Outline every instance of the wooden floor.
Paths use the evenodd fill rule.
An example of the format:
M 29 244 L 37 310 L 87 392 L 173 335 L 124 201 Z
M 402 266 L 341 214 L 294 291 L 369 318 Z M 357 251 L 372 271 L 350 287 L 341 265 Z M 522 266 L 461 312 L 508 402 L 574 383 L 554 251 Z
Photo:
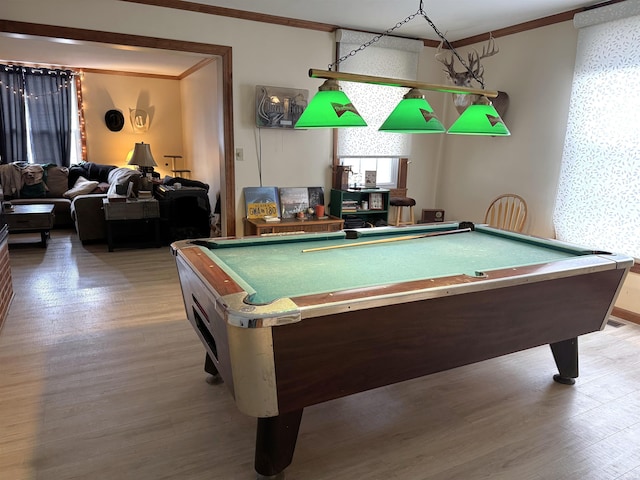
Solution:
M 165 479 L 252 480 L 255 420 L 239 413 L 225 387 L 208 385 L 202 370 L 204 351 L 186 319 L 173 259 L 168 248 L 107 251 L 106 245 L 81 246 L 72 232 L 55 230 L 48 248 L 11 248 L 10 255 L 16 295 L 0 336 L 0 480 L 154 480 Z M 287 469 L 287 480 L 473 480 L 477 479 L 558 480 L 640 480 L 640 325 L 624 323 L 581 338 L 581 375 L 574 387 L 552 382 L 555 365 L 547 346 L 306 408 L 293 464 Z

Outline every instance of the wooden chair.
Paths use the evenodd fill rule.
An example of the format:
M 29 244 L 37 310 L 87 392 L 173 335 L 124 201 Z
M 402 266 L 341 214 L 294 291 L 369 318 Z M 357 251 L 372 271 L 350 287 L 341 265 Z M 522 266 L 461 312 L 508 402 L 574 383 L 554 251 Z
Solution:
M 524 228 L 527 216 L 527 205 L 525 200 L 520 196 L 516 194 L 503 194 L 498 197 L 492 202 L 487 210 L 484 221 L 487 224 L 492 227 L 517 232 L 522 232 Z

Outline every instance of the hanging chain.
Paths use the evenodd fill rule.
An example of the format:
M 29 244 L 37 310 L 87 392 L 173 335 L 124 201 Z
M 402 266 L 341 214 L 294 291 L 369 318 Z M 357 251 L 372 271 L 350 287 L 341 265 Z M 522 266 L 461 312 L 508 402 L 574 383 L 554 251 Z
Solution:
M 456 57 L 469 74 L 481 85 L 482 89 L 484 89 L 485 85 L 482 79 L 481 79 L 473 72 L 460 55 L 457 51 L 440 31 L 433 22 L 424 11 L 422 6 L 423 4 L 423 0 L 420 0 L 420 6 L 417 14 L 420 14 L 427 22 L 431 26 L 434 31 L 447 47 Z
M 419 7 L 417 12 L 407 17 L 382 33 L 375 36 L 365 43 L 361 45 L 356 49 L 352 50 L 347 54 L 339 58 L 334 62 L 328 65 L 328 70 L 331 71 L 335 67 L 337 71 L 337 66 L 344 61 L 377 42 L 383 37 L 388 36 L 396 30 L 414 19 L 418 15 L 423 17 L 446 46 L 456 57 L 469 74 L 481 85 L 484 90 L 485 84 L 469 67 L 457 51 L 436 26 L 423 9 L 423 0 L 420 0 Z

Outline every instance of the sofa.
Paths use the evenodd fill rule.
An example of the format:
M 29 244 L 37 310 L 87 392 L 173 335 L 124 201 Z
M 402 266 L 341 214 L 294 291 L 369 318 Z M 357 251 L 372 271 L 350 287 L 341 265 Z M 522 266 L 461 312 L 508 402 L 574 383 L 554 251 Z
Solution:
M 106 239 L 106 227 L 103 209 L 103 199 L 119 185 L 125 185 L 132 181 L 134 192 L 137 192 L 140 182 L 140 173 L 136 170 L 109 165 L 103 165 L 90 162 L 84 162 L 67 168 L 49 164 L 28 164 L 23 161 L 0 165 L 0 183 L 5 201 L 9 201 L 13 204 L 54 204 L 54 227 L 74 227 L 82 243 Z

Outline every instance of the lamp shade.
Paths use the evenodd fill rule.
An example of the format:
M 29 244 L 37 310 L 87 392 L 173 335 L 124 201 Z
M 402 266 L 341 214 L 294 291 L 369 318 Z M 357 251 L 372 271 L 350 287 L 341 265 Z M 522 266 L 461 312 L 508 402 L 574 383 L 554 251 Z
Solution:
M 304 111 L 293 128 L 301 129 L 324 128 L 359 127 L 367 125 L 344 92 L 341 91 L 336 80 L 326 80 Z
M 149 144 L 145 144 L 143 142 L 139 143 L 136 143 L 134 149 L 133 153 L 128 163 L 130 165 L 136 165 L 140 167 L 153 167 L 157 165 L 151 153 L 150 146 Z
M 441 133 L 445 132 L 445 128 L 435 115 L 432 108 L 418 89 L 412 89 L 395 108 L 378 130 L 383 131 L 397 133 Z
M 460 116 L 449 129 L 447 133 L 451 134 L 474 135 L 501 136 L 508 136 L 510 133 L 503 121 L 491 103 L 485 98 L 486 104 L 484 102 L 473 104 L 466 108 Z

